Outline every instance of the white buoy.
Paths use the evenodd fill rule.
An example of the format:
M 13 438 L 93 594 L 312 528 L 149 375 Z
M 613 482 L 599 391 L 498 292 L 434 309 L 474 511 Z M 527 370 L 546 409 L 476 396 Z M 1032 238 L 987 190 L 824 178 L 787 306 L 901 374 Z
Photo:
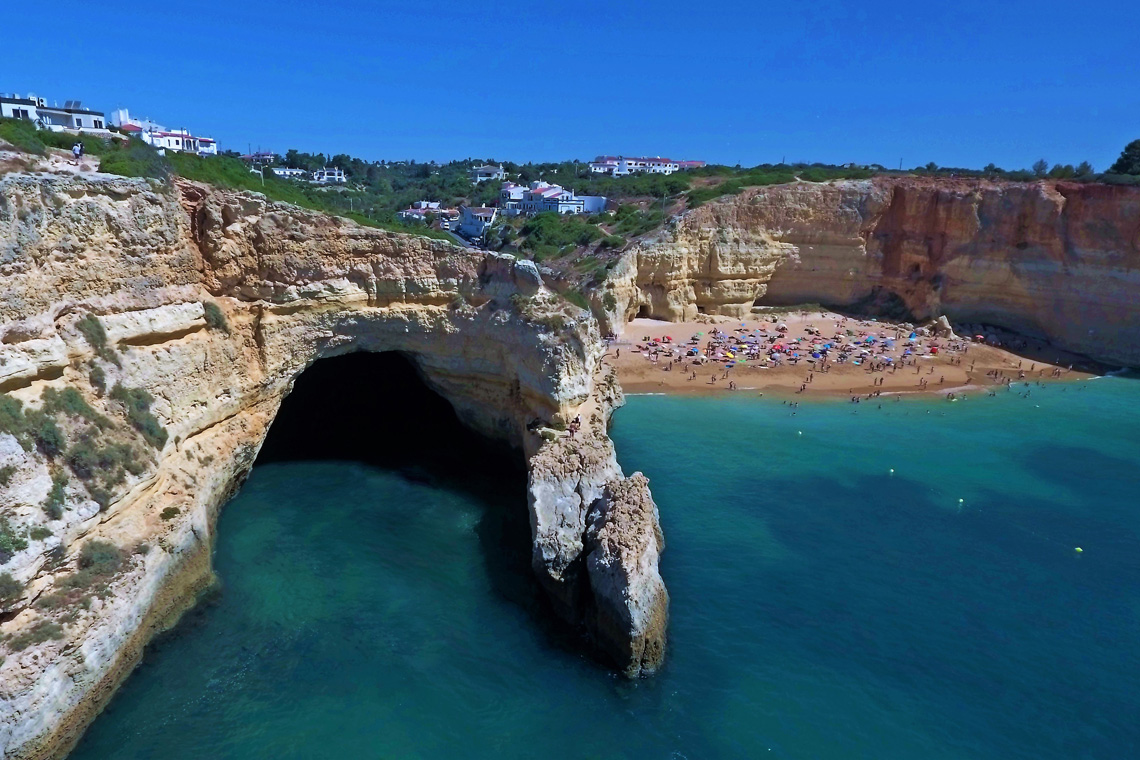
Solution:
M 892 467 L 889 471 L 892 475 L 895 471 Z
M 959 505 L 960 504 L 964 503 L 964 499 L 960 498 L 958 501 Z
M 798 435 L 802 435 L 802 431 L 798 431 Z

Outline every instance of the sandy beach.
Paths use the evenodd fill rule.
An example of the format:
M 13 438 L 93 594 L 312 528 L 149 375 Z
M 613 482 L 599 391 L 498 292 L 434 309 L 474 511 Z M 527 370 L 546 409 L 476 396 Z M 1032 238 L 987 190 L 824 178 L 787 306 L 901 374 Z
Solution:
M 677 323 L 635 318 L 626 327 L 624 337 L 611 341 L 605 359 L 616 367 L 621 384 L 627 393 L 763 393 L 865 398 L 870 395 L 935 394 L 946 396 L 1003 387 L 1008 383 L 1088 378 L 1092 373 L 1072 368 L 1081 358 L 1030 340 L 993 336 L 935 335 L 933 330 L 901 323 L 845 317 L 834 312 L 790 310 L 741 319 L 704 317 L 702 322 Z

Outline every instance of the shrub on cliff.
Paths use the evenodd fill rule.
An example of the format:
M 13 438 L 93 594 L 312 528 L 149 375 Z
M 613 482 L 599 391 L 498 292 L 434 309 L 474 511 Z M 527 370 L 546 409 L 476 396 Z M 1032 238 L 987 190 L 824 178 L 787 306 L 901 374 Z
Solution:
M 14 554 L 28 547 L 27 540 L 22 533 L 12 526 L 7 515 L 0 515 L 0 564 L 6 563 Z
M 110 420 L 92 408 L 74 387 L 68 387 L 60 391 L 50 387 L 43 392 L 42 399 L 44 412 L 55 415 L 61 413 L 86 420 L 103 429 L 110 427 Z
M 0 573 L 0 603 L 10 601 L 22 594 L 24 586 L 9 573 Z
M 99 357 L 117 366 L 121 366 L 120 360 L 114 350 L 108 343 L 107 335 L 101 323 L 97 317 L 91 314 L 87 315 L 77 323 L 76 327 L 95 351 Z
M 153 396 L 143 389 L 139 388 L 127 388 L 120 383 L 115 385 L 110 394 L 111 398 L 124 404 L 126 408 L 128 418 L 134 428 L 141 433 L 146 441 L 156 449 L 161 449 L 165 444 L 168 438 L 168 434 L 156 417 L 150 411 L 150 405 L 154 401 Z
M 46 499 L 43 506 L 45 511 L 50 519 L 57 520 L 61 518 L 63 514 L 63 509 L 66 501 L 65 488 L 68 482 L 68 476 L 61 472 L 53 474 L 52 479 L 52 486 Z
M 100 164 L 101 171 L 122 176 L 161 179 L 168 177 L 171 171 L 170 163 L 151 146 L 136 137 L 126 141 L 114 141 L 111 149 L 102 154 Z
M 46 456 L 53 459 L 61 453 L 66 443 L 65 437 L 53 416 L 40 410 L 30 410 L 25 415 L 27 433 L 39 451 Z
M 13 465 L 6 465 L 0 468 L 0 487 L 4 487 L 8 485 L 16 471 L 16 467 Z
M 229 334 L 229 325 L 224 313 L 220 307 L 213 301 L 206 301 L 202 303 L 204 311 L 204 318 L 209 329 L 217 330 Z
M 80 570 L 89 571 L 92 575 L 103 577 L 112 575 L 120 569 L 123 561 L 123 552 L 116 546 L 106 541 L 95 539 L 85 543 L 81 550 L 78 563 Z
M 10 143 L 17 149 L 24 152 L 42 155 L 46 153 L 46 146 L 40 138 L 38 131 L 32 123 L 24 120 L 2 118 L 0 122 L 0 138 Z
M 8 642 L 9 648 L 14 651 L 21 651 L 31 645 L 63 637 L 63 629 L 59 624 L 46 620 L 40 620 L 30 629 L 11 638 Z
M 106 375 L 104 370 L 97 365 L 91 367 L 88 378 L 93 388 L 97 390 L 100 395 L 106 392 Z

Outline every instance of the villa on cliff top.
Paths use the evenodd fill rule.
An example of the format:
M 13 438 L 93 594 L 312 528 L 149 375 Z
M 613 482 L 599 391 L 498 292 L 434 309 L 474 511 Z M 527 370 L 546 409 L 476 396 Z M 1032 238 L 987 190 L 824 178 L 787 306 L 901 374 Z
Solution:
M 605 196 L 578 196 L 571 190 L 566 190 L 560 186 L 536 180 L 525 186 L 506 181 L 501 186 L 500 205 L 505 215 L 533 214 L 550 211 L 560 214 L 577 214 L 600 213 L 605 211 L 608 200 Z
M 138 137 L 161 152 L 167 150 L 192 153 L 203 156 L 216 155 L 218 151 L 216 139 L 207 137 L 195 136 L 187 128 L 168 129 L 162 125 L 149 119 L 139 119 L 131 117 L 128 109 L 117 109 L 111 113 L 111 123 L 124 134 Z
M 615 176 L 625 176 L 636 173 L 651 173 L 668 175 L 678 171 L 700 168 L 706 165 L 704 161 L 692 160 L 676 160 L 659 157 L 637 157 L 599 156 L 589 164 L 590 172 L 598 174 L 609 174 Z
M 109 134 L 105 113 L 100 111 L 84 108 L 79 100 L 67 100 L 62 108 L 57 104 L 49 106 L 46 99 L 29 92 L 26 98 L 16 94 L 0 94 L 0 117 L 19 119 L 33 122 L 39 128 L 59 132 L 65 131 L 99 133 Z

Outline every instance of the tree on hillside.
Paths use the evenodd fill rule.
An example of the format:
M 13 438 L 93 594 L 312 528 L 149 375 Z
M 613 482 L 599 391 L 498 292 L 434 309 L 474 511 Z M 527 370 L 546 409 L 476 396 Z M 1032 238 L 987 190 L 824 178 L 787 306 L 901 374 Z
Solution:
M 1035 176 L 1040 178 L 1046 176 L 1049 169 L 1049 163 L 1043 158 L 1035 162 L 1032 166 L 1032 170 Z
M 1140 175 L 1140 139 L 1131 142 L 1125 147 L 1117 161 L 1112 166 L 1109 170 L 1110 173 L 1117 174 Z
M 1083 161 L 1076 167 L 1076 177 L 1090 177 L 1095 173 L 1092 165 L 1088 161 Z

